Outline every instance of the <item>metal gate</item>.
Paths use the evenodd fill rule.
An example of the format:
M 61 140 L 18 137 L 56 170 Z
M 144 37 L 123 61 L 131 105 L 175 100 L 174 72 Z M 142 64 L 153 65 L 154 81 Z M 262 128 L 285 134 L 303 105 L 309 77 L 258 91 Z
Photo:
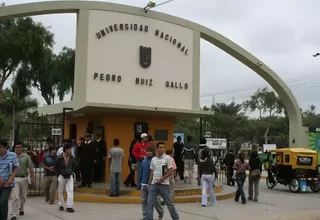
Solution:
M 230 163 L 231 165 L 230 161 L 225 161 L 226 156 L 229 152 L 230 148 L 230 135 L 229 131 L 220 129 L 214 127 L 212 121 L 203 119 L 201 117 L 200 122 L 200 140 L 201 140 L 206 137 L 208 147 L 210 147 L 212 151 L 215 163 L 216 168 L 218 173 L 217 181 L 221 183 L 226 184 L 228 183 L 227 172 L 227 170 L 231 170 Z
M 54 116 L 42 116 L 36 117 L 31 120 L 18 123 L 16 130 L 15 141 L 19 141 L 23 142 L 24 150 L 31 158 L 34 165 L 34 182 L 33 186 L 29 190 L 28 195 L 43 195 L 44 175 L 44 169 L 43 162 L 46 152 L 45 150 L 48 146 L 46 139 L 50 139 L 50 146 L 54 147 L 58 147 L 62 141 L 62 137 L 63 125 L 62 116 L 58 115 Z

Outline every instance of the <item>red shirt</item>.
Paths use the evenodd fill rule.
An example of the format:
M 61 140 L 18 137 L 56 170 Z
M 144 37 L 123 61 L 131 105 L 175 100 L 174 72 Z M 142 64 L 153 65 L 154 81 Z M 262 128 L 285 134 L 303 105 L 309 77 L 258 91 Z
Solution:
M 151 146 L 149 142 L 147 142 L 143 144 L 141 142 L 137 142 L 134 146 L 133 150 L 132 152 L 137 161 L 143 161 L 146 156 L 146 149 L 150 146 Z

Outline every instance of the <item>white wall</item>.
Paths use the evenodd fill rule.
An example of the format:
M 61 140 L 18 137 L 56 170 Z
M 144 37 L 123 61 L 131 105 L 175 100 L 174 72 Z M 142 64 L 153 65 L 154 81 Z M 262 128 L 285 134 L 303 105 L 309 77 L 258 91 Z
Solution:
M 133 15 L 113 12 L 99 11 L 90 11 L 89 28 L 88 58 L 87 81 L 87 102 L 118 104 L 144 106 L 164 108 L 192 109 L 192 91 L 193 57 L 193 30 L 165 22 Z M 114 31 L 99 39 L 96 35 L 100 30 L 111 25 L 118 24 L 118 28 L 125 23 L 131 24 L 148 25 L 148 32 L 131 30 Z M 141 68 L 139 61 L 139 50 L 140 46 L 152 47 L 151 64 L 149 68 Z M 164 32 L 177 39 L 177 42 L 181 42 L 188 50 L 188 56 L 171 43 L 155 35 L 156 28 Z M 101 81 L 98 76 L 94 81 L 94 73 L 113 74 L 121 76 L 121 82 Z M 172 81 L 180 83 L 188 83 L 188 89 L 180 89 L 166 88 L 165 81 Z M 148 79 L 152 79 L 154 85 L 150 86 L 144 86 L 135 84 L 136 77 Z

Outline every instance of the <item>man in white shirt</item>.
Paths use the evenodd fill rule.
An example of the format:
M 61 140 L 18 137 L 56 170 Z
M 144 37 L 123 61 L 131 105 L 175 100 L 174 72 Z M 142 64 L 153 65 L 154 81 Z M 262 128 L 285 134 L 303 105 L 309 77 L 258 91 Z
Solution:
M 172 202 L 170 194 L 170 185 L 169 178 L 173 173 L 173 165 L 170 156 L 165 154 L 165 142 L 158 142 L 156 146 L 157 150 L 157 156 L 153 158 L 151 162 L 150 167 L 151 173 L 150 171 L 149 186 L 149 192 L 148 201 L 147 216 L 146 220 L 153 220 L 153 215 L 154 207 L 157 197 L 157 193 L 161 196 L 167 206 L 171 216 L 172 220 L 179 220 L 179 215 L 175 207 Z
M 64 139 L 62 143 L 62 145 L 58 150 L 57 152 L 57 156 L 60 157 L 60 156 L 63 152 L 63 148 L 65 144 L 72 144 L 72 141 L 69 139 Z M 72 156 L 74 157 L 73 153 Z M 72 153 L 72 148 L 71 151 Z

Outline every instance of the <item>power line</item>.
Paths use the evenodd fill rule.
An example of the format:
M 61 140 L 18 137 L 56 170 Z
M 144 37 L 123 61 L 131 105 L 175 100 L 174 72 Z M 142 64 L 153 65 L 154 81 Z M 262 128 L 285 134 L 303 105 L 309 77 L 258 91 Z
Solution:
M 320 79 L 319 81 L 315 81 L 316 83 L 311 84 L 307 86 L 306 86 L 302 84 L 294 88 L 291 88 L 292 91 L 295 91 L 304 89 L 304 90 L 316 87 L 320 87 Z M 251 98 L 252 95 L 245 95 L 237 97 L 234 96 L 231 98 L 220 100 L 219 101 L 219 102 L 223 102 L 239 100 L 247 99 Z
M 222 95 L 235 93 L 248 91 L 255 90 L 260 89 L 258 88 L 266 87 L 271 88 L 271 86 L 265 83 L 255 88 L 238 89 L 234 90 L 227 90 L 219 92 L 208 94 L 210 93 L 204 94 L 200 96 L 201 98 L 214 95 Z M 312 74 L 308 74 L 310 75 L 296 77 L 286 80 L 285 81 L 286 84 L 290 84 L 296 82 L 300 82 L 300 85 L 301 84 L 312 81 L 314 81 L 315 80 L 310 80 L 305 82 L 301 82 L 304 78 L 304 80 L 310 79 L 310 77 L 314 75 L 318 76 L 316 78 L 320 76 L 316 73 Z

